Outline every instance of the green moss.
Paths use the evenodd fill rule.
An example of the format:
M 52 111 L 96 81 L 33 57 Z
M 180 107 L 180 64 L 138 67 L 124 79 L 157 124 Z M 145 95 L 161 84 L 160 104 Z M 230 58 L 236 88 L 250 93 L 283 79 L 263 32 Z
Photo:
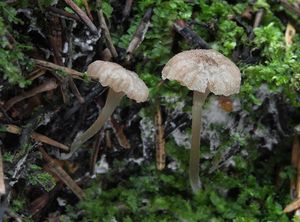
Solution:
M 23 51 L 29 48 L 27 45 L 21 44 L 17 42 L 10 43 L 7 37 L 8 33 L 13 33 L 12 25 L 21 22 L 16 17 L 16 10 L 5 3 L 1 1 L 0 6 L 0 59 L 1 57 L 0 64 L 0 71 L 4 76 L 4 77 L 8 79 L 9 83 L 13 84 L 17 84 L 21 87 L 24 87 L 30 84 L 30 81 L 25 78 L 22 74 L 21 66 L 28 66 L 29 61 L 24 55 Z
M 28 183 L 35 186 L 38 185 L 40 186 L 47 191 L 49 191 L 53 189 L 56 183 L 54 178 L 48 173 L 44 171 L 43 170 L 41 167 L 34 164 L 31 164 L 29 167 L 28 171 L 27 180 Z

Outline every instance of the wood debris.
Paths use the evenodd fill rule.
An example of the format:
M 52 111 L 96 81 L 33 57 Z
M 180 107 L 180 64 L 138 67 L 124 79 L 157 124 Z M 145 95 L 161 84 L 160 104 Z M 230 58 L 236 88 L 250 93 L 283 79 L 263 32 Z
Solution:
M 44 135 L 34 132 L 32 132 L 31 137 L 34 140 L 40 142 L 56 147 L 65 151 L 69 151 L 69 147 L 48 137 Z M 8 125 L 3 125 L 3 130 L 10 133 L 20 135 L 22 134 L 22 128 L 19 127 L 15 125 L 11 124 L 6 124 Z
M 47 154 L 43 148 L 39 148 L 40 152 L 42 153 L 43 157 L 48 163 L 48 168 L 52 174 L 61 180 L 64 184 L 68 186 L 71 191 L 81 200 L 85 197 L 85 195 L 83 191 L 62 167 L 56 163 L 54 159 Z
M 0 148 L 0 196 L 4 195 L 6 192 L 5 186 L 4 175 L 4 170 L 2 156 L 2 152 Z
M 72 76 L 73 78 L 82 79 L 84 76 L 84 74 L 73 69 L 62 66 L 57 65 L 53 63 L 41 60 L 35 59 L 32 60 L 39 66 L 51 70 L 63 72 L 67 74 Z
M 163 170 L 165 167 L 166 160 L 165 159 L 165 146 L 164 131 L 164 127 L 162 121 L 162 116 L 161 112 L 160 105 L 157 105 L 156 110 L 155 120 L 156 130 L 156 165 L 158 170 Z
M 110 121 L 111 123 L 115 133 L 118 141 L 121 146 L 126 149 L 129 149 L 130 148 L 130 144 L 125 134 L 124 133 L 124 126 L 120 125 L 112 116 L 110 119 Z
M 191 45 L 196 49 L 209 49 L 210 47 L 208 43 L 204 40 L 195 32 L 189 27 L 186 24 L 183 20 L 177 20 L 173 25 L 174 29 Z
M 133 0 L 126 0 L 124 8 L 122 12 L 123 18 L 122 20 L 124 21 L 130 14 L 132 8 Z
M 81 19 L 89 28 L 93 34 L 99 36 L 99 33 L 96 27 L 91 20 L 82 9 L 75 4 L 72 0 L 65 0 L 66 4 L 68 4 Z
M 101 0 L 97 0 L 96 2 L 98 10 L 97 9 L 97 14 L 101 29 L 103 30 L 106 42 L 106 44 L 111 53 L 111 55 L 114 57 L 112 58 L 117 58 L 118 56 L 118 54 L 112 42 L 112 41 L 109 30 L 106 23 L 103 12 L 101 6 L 102 8 L 102 2 Z
M 297 175 L 295 179 L 291 180 L 290 186 L 292 198 L 297 199 L 285 207 L 284 212 L 287 213 L 296 210 L 295 213 L 296 216 L 299 216 L 300 200 L 300 143 L 299 139 L 300 139 L 298 135 L 296 135 L 296 136 L 293 143 L 292 149 L 291 164 L 295 167 L 297 171 Z
M 287 47 L 290 47 L 293 43 L 293 38 L 296 33 L 296 31 L 294 27 L 289 23 L 288 23 L 286 28 L 285 37 L 285 42 Z
M 50 80 L 30 90 L 12 98 L 6 102 L 4 106 L 6 111 L 10 109 L 12 107 L 17 103 L 23 100 L 36 95 L 43 92 L 50 91 L 57 88 L 58 85 L 57 85 L 56 81 L 52 80 Z
M 150 20 L 152 16 L 153 12 L 153 8 L 149 8 L 144 15 L 133 37 L 133 38 L 129 44 L 126 51 L 127 55 L 126 60 L 128 63 L 131 59 L 133 52 L 133 51 L 137 49 L 144 39 L 150 25 Z

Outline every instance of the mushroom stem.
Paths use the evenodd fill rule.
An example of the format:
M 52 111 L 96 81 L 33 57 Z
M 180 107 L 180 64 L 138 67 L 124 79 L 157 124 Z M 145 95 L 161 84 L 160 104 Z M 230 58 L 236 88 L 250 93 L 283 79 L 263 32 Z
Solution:
M 71 148 L 71 153 L 74 153 L 81 145 L 92 137 L 101 129 L 104 124 L 109 118 L 111 116 L 115 109 L 119 104 L 124 95 L 124 93 L 120 92 L 116 92 L 112 89 L 110 87 L 108 94 L 105 105 L 101 111 L 101 112 L 95 122 L 81 135 L 72 143 Z
M 193 92 L 193 97 L 192 118 L 192 141 L 190 154 L 189 169 L 189 174 L 190 182 L 192 189 L 194 193 L 198 192 L 201 188 L 201 183 L 199 175 L 199 170 L 200 150 L 201 128 L 202 122 L 201 124 L 202 108 L 209 91 L 208 90 L 204 93 L 203 93 L 196 91 Z

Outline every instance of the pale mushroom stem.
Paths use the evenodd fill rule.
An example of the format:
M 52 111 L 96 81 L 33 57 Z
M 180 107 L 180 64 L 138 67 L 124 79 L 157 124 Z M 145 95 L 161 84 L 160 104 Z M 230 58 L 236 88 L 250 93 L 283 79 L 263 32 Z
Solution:
M 125 94 L 122 92 L 116 92 L 112 89 L 110 87 L 108 94 L 105 105 L 101 111 L 101 112 L 95 122 L 81 135 L 72 143 L 71 148 L 71 153 L 73 153 L 84 143 L 96 134 L 102 127 L 112 114 L 118 105 Z
M 199 171 L 200 149 L 201 127 L 202 125 L 201 120 L 202 112 L 202 108 L 206 98 L 209 92 L 202 93 L 197 91 L 194 91 L 193 96 L 192 118 L 192 141 L 190 154 L 189 169 L 189 174 L 190 182 L 192 189 L 194 193 L 198 192 L 201 188 L 201 183 L 199 175 Z

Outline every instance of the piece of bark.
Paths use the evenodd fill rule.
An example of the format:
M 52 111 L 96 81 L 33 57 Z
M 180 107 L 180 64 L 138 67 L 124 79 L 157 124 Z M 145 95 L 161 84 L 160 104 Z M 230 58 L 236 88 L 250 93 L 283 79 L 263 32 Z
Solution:
M 153 8 L 149 8 L 144 15 L 133 37 L 127 48 L 126 52 L 127 54 L 126 61 L 129 62 L 129 59 L 130 61 L 134 50 L 136 50 L 142 42 L 144 40 L 146 32 L 147 32 L 150 25 L 150 21 L 153 13 Z
M 56 147 L 65 151 L 69 151 L 69 147 L 48 137 L 44 135 L 34 132 L 32 132 L 31 135 L 30 135 L 33 140 L 40 142 Z M 22 134 L 22 128 L 19 127 L 15 125 L 9 124 L 5 125 L 3 125 L 3 130 L 10 133 L 20 135 Z
M 177 20 L 173 25 L 174 28 L 183 38 L 187 40 L 187 41 L 193 48 L 198 49 L 210 49 L 210 48 L 209 44 L 204 41 L 200 36 L 189 27 L 186 24 L 183 20 Z
M 16 96 L 7 101 L 4 106 L 6 111 L 8 110 L 17 103 L 25 99 L 36 95 L 37 94 L 48 91 L 50 91 L 57 88 L 57 84 L 56 81 L 52 80 L 50 80 L 46 82 L 26 92 L 25 92 L 21 95 Z
M 156 165 L 158 170 L 163 170 L 165 167 L 166 160 L 165 155 L 165 146 L 164 131 L 164 127 L 162 122 L 162 118 L 161 111 L 159 103 L 156 108 L 155 120 L 156 130 Z
M 53 62 L 58 65 L 63 66 L 64 66 L 61 53 L 62 51 L 62 29 L 60 20 L 58 16 L 50 16 L 49 19 L 49 26 L 48 31 L 49 29 L 48 37 L 51 49 L 53 53 Z M 65 104 L 69 104 L 70 100 L 70 94 L 68 88 L 68 80 L 67 76 L 60 76 L 56 74 L 54 74 L 60 82 L 59 86 L 62 97 Z
M 95 35 L 99 36 L 99 32 L 96 27 L 90 19 L 83 10 L 76 5 L 72 0 L 64 0 L 73 10 L 81 19 L 89 28 L 91 32 Z
M 54 63 L 58 65 L 63 66 L 62 53 L 63 44 L 62 35 L 62 30 L 61 23 L 59 17 L 55 16 L 50 16 L 49 19 L 49 29 L 48 27 L 49 32 L 48 36 L 51 48 L 52 48 L 53 55 L 54 59 Z
M 43 148 L 39 148 L 40 152 L 42 153 L 43 157 L 48 163 L 48 165 L 50 172 L 60 179 L 80 200 L 84 199 L 85 195 L 83 191 L 62 167 L 55 162 L 53 158 L 49 156 Z
M 62 30 L 61 23 L 58 17 L 57 16 L 54 16 L 50 17 L 50 31 L 49 38 L 54 57 L 54 63 L 60 66 L 64 66 L 63 62 L 62 53 L 63 42 L 62 39 Z M 66 76 L 62 78 L 61 79 L 61 83 L 60 85 L 64 103 L 68 104 L 70 103 L 69 88 L 70 88 L 72 92 L 80 103 L 82 104 L 84 103 L 84 99 L 81 95 L 76 85 L 71 77 L 72 76 Z

